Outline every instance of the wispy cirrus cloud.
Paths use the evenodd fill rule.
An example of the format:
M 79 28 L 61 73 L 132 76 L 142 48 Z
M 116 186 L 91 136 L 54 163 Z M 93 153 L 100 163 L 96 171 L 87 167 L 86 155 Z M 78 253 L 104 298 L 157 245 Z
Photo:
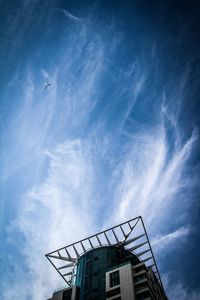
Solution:
M 175 284 L 171 283 L 169 284 L 167 277 L 165 277 L 165 284 L 166 288 L 168 291 L 168 297 L 169 299 L 178 300 L 178 299 L 185 300 L 189 299 L 194 300 L 200 299 L 200 291 L 198 290 L 194 291 L 190 290 L 184 285 L 182 283 L 178 283 L 174 285 Z
M 151 243 L 157 250 L 157 251 L 161 250 L 165 247 L 169 247 L 177 242 L 177 240 L 179 241 L 185 239 L 190 234 L 191 230 L 192 229 L 188 226 L 184 226 L 174 231 L 164 235 L 155 237 L 152 241 Z
M 94 32 L 93 28 L 84 26 L 62 40 L 62 51 L 49 55 L 55 61 L 47 67 L 39 65 L 37 71 L 30 67 L 23 82 L 19 101 L 8 132 L 10 139 L 8 155 L 10 163 L 5 174 L 6 180 L 18 175 L 19 170 L 23 170 L 19 181 L 24 182 L 28 174 L 38 174 L 18 197 L 17 213 L 8 230 L 8 242 L 14 245 L 23 258 L 25 269 L 19 265 L 8 277 L 13 284 L 4 291 L 4 299 L 9 300 L 15 297 L 25 300 L 28 294 L 30 299 L 44 299 L 50 295 L 53 288 L 62 284 L 58 276 L 44 258 L 45 253 L 68 243 L 84 237 L 100 228 L 137 215 L 143 215 L 146 223 L 151 225 L 151 231 L 158 234 L 157 224 L 163 225 L 167 217 L 164 212 L 174 207 L 177 196 L 183 189 L 190 190 L 191 184 L 184 172 L 188 169 L 188 163 L 199 134 L 194 130 L 188 138 L 183 140 L 179 129 L 177 116 L 161 103 L 157 107 L 158 113 L 153 116 L 151 125 L 133 120 L 137 112 L 136 106 L 147 85 L 150 74 L 148 64 L 143 68 L 143 59 L 138 58 L 120 72 L 113 67 L 116 58 L 115 51 L 123 45 L 123 39 L 116 33 L 117 38 L 111 38 L 105 34 L 110 27 L 106 27 L 101 34 L 95 32 L 95 38 L 90 38 L 90 32 Z M 164 244 L 187 235 L 187 228 L 183 227 L 165 236 L 157 236 Z M 44 78 L 52 81 L 52 86 L 46 91 L 43 87 Z M 64 10 L 63 12 L 67 18 L 77 22 L 79 18 Z M 173 143 L 169 137 L 168 132 L 169 126 L 173 133 Z M 153 108 L 148 106 L 143 114 L 153 112 Z M 185 210 L 184 206 L 179 209 L 180 217 Z M 18 243 L 18 235 L 24 242 Z M 13 267 L 12 254 L 9 261 Z M 170 121 L 170 125 L 166 125 L 166 120 Z M 21 279 L 16 283 L 16 276 Z M 33 165 L 28 164 L 33 159 Z M 38 74 L 42 75 L 38 81 Z M 127 130 L 127 122 L 130 126 Z
M 116 219 L 123 219 L 129 215 L 143 215 L 147 223 L 151 223 L 155 215 L 158 215 L 163 213 L 165 209 L 169 208 L 172 202 L 176 201 L 176 195 L 185 188 L 190 188 L 192 185 L 191 181 L 184 177 L 183 173 L 187 167 L 187 162 L 191 155 L 195 144 L 198 138 L 198 134 L 195 129 L 190 138 L 184 143 L 169 154 L 169 143 L 164 125 L 159 126 L 152 132 L 144 133 L 143 131 L 136 135 L 132 135 L 133 142 L 129 144 L 129 149 L 126 157 L 123 162 L 122 171 L 122 175 L 116 195 Z M 178 142 L 175 139 L 174 143 Z
M 32 282 L 31 299 L 35 299 L 39 298 L 44 299 L 48 296 L 49 286 L 56 288 L 58 284 L 63 285 L 59 279 L 59 277 L 55 272 L 48 264 L 44 256 L 45 253 L 63 245 L 85 236 L 89 232 L 94 229 L 95 220 L 93 220 L 93 212 L 98 205 L 93 196 L 93 175 L 94 171 L 90 161 L 90 155 L 84 149 L 80 140 L 69 141 L 61 145 L 51 153 L 46 151 L 43 155 L 47 155 L 50 162 L 47 176 L 43 183 L 34 187 L 25 195 L 20 205 L 20 214 L 10 228 L 10 243 L 15 243 L 13 236 L 15 236 L 16 230 L 21 232 L 25 239 L 25 243 L 22 249 L 18 248 L 24 258 L 29 271 L 29 278 Z M 9 295 L 13 295 L 11 291 L 5 291 L 4 295 L 5 299 L 11 299 Z M 18 296 L 20 294 L 15 290 Z
M 44 154 L 49 161 L 48 172 L 43 182 L 29 190 L 22 200 L 20 214 L 10 230 L 14 232 L 16 227 L 25 237 L 25 243 L 22 254 L 26 259 L 26 264 L 31 272 L 32 292 L 31 298 L 35 300 L 38 296 L 47 297 L 51 288 L 62 284 L 58 276 L 50 266 L 48 267 L 44 260 L 44 253 L 86 236 L 99 228 L 96 213 L 102 205 L 102 199 L 99 199 L 97 186 L 100 185 L 101 189 L 107 189 L 107 184 L 118 191 L 126 190 L 125 202 L 118 203 L 118 194 L 114 193 L 112 198 L 105 204 L 107 210 L 113 213 L 112 203 L 116 204 L 116 214 L 115 221 L 109 219 L 109 225 L 120 220 L 139 214 L 145 216 L 146 224 L 153 223 L 153 217 L 175 201 L 175 197 L 181 188 L 180 181 L 181 176 L 175 181 L 173 176 L 180 175 L 182 169 L 186 163 L 186 159 L 180 162 L 177 157 L 188 157 L 195 138 L 191 137 L 181 149 L 178 156 L 171 160 L 166 160 L 166 148 L 167 140 L 157 140 L 158 136 L 150 136 L 138 141 L 138 148 L 133 151 L 135 155 L 139 148 L 142 162 L 131 153 L 131 158 L 135 158 L 134 165 L 130 165 L 130 157 L 127 156 L 125 162 L 120 165 L 124 177 L 120 180 L 116 175 L 114 169 L 108 183 L 103 183 L 98 177 L 97 169 L 101 168 L 102 161 L 108 150 L 109 144 L 101 142 L 101 152 L 104 152 L 104 156 L 98 158 L 94 152 L 94 148 L 90 139 L 76 140 L 69 140 L 52 150 L 45 150 Z M 190 231 L 189 227 L 183 227 L 165 236 L 160 236 L 152 242 L 157 247 L 158 243 L 169 247 L 173 243 L 186 236 Z M 159 187 L 161 173 L 165 181 Z M 39 269 L 41 270 L 39 276 L 35 277 Z M 145 146 L 141 153 L 141 145 Z M 172 167 L 175 173 L 169 171 Z M 107 226 L 101 222 L 100 226 Z M 175 158 L 179 162 L 174 163 Z M 189 148 L 187 143 L 192 144 Z M 48 271 L 48 278 L 45 276 Z
M 75 21 L 81 21 L 81 19 L 77 17 L 68 11 L 64 9 L 62 9 L 63 14 L 70 19 L 74 20 Z
M 44 20 L 44 16 L 43 11 L 48 10 L 48 13 L 50 13 L 50 9 L 53 4 L 48 1 L 42 3 L 38 0 L 34 1 L 34 3 L 29 1 L 22 1 L 17 8 L 14 3 L 10 2 L 4 3 L 0 3 L 1 8 L 2 6 L 2 11 L 4 11 L 2 22 L 3 26 L 1 27 L 0 34 L 0 38 L 1 42 L 4 46 L 1 52 L 1 59 L 0 63 L 2 67 L 6 66 L 8 68 L 10 63 L 13 63 L 13 60 L 17 60 L 17 56 L 21 57 L 20 56 L 20 50 L 29 33 L 30 33 L 30 28 L 33 24 L 33 19 L 35 28 L 39 28 Z M 35 13 L 39 6 L 42 13 L 35 17 Z M 21 22 L 22 17 L 24 20 L 23 25 Z

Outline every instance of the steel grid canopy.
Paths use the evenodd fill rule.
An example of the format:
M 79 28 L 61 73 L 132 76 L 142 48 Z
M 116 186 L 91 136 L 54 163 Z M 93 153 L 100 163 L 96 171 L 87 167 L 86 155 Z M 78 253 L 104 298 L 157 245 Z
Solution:
M 87 252 L 93 249 L 100 247 L 107 246 L 111 246 L 122 247 L 138 257 L 140 259 L 141 263 L 144 262 L 147 268 L 151 268 L 160 283 L 163 288 L 162 283 L 155 259 L 149 240 L 144 224 L 143 220 L 141 216 L 137 217 L 98 233 L 84 239 L 78 241 L 74 243 L 61 248 L 47 254 L 46 255 L 47 258 L 62 277 L 70 287 L 73 283 L 73 279 L 76 274 L 76 267 L 79 257 L 83 255 Z

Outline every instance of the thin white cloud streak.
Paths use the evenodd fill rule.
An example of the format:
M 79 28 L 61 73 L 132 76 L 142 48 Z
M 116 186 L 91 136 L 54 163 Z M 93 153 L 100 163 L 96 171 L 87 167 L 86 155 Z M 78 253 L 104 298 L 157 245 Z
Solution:
M 162 249 L 168 247 L 172 246 L 177 243 L 177 239 L 179 242 L 184 239 L 190 234 L 192 228 L 184 226 L 172 232 L 165 235 L 160 236 L 156 236 L 152 241 L 151 243 L 154 248 L 155 248 L 157 252 Z
M 98 185 L 94 173 L 92 162 L 92 154 L 89 146 L 91 142 L 79 139 L 73 140 L 66 132 L 65 143 L 57 143 L 57 147 L 46 149 L 44 145 L 47 138 L 55 136 L 51 132 L 56 123 L 57 129 L 68 125 L 68 129 L 78 126 L 87 119 L 95 103 L 92 96 L 96 87 L 103 64 L 102 48 L 99 48 L 98 54 L 89 53 L 82 67 L 83 74 L 78 83 L 73 87 L 66 88 L 65 82 L 61 82 L 57 77 L 70 76 L 70 69 L 66 71 L 62 63 L 69 61 L 69 52 L 62 58 L 61 67 L 56 67 L 53 73 L 42 70 L 42 76 L 49 77 L 53 80 L 53 87 L 46 92 L 43 88 L 43 81 L 39 87 L 35 83 L 31 70 L 28 71 L 27 79 L 24 83 L 24 91 L 19 112 L 12 121 L 12 128 L 15 139 L 15 147 L 10 150 L 13 162 L 4 177 L 7 178 L 27 163 L 31 159 L 36 158 L 37 164 L 35 168 L 39 169 L 44 160 L 49 160 L 49 168 L 43 182 L 32 187 L 20 201 L 19 206 L 20 213 L 8 230 L 9 243 L 13 243 L 25 260 L 25 264 L 29 270 L 27 274 L 21 269 L 14 271 L 14 276 L 10 275 L 10 282 L 14 281 L 21 271 L 24 275 L 10 288 L 6 287 L 3 296 L 7 300 L 12 299 L 14 294 L 17 298 L 25 300 L 31 292 L 29 299 L 44 299 L 51 296 L 52 289 L 63 285 L 62 281 L 44 257 L 45 253 L 70 242 L 94 232 L 96 224 L 94 211 L 98 211 L 98 203 L 95 193 L 94 187 Z M 24 236 L 25 245 L 21 246 L 15 243 L 15 237 L 19 232 Z M 32 287 L 30 292 L 27 283 L 23 278 L 28 277 Z M 17 159 L 21 152 L 23 155 L 22 159 Z M 71 60 L 72 66 L 75 61 Z M 23 288 L 23 293 L 19 291 Z
M 82 19 L 69 12 L 68 10 L 60 8 L 56 7 L 58 8 L 55 8 L 53 9 L 63 14 L 66 18 L 76 22 L 78 23 L 82 23 Z
M 42 184 L 33 188 L 26 196 L 22 203 L 21 213 L 15 225 L 24 235 L 26 242 L 23 254 L 26 258 L 26 263 L 33 275 L 32 283 L 32 299 L 36 300 L 39 294 L 41 298 L 49 296 L 49 291 L 58 284 L 58 275 L 45 264 L 43 254 L 50 250 L 54 249 L 85 236 L 95 230 L 96 220 L 91 216 L 95 216 L 94 211 L 98 211 L 99 206 L 95 186 L 101 183 L 96 176 L 95 167 L 101 164 L 100 160 L 92 159 L 93 154 L 90 140 L 69 140 L 52 150 L 45 150 L 44 153 L 50 160 L 48 175 Z M 116 221 L 141 214 L 146 217 L 147 223 L 152 222 L 153 216 L 157 215 L 174 200 L 174 196 L 178 193 L 184 184 L 181 180 L 181 173 L 186 164 L 197 136 L 195 131 L 192 135 L 180 149 L 174 153 L 171 159 L 167 159 L 167 141 L 163 126 L 160 130 L 134 137 L 134 145 L 125 161 L 119 168 L 123 172 L 122 180 L 111 176 L 110 181 L 112 187 L 117 191 L 113 199 L 116 203 Z M 159 239 L 165 244 L 187 234 L 186 227 Z M 107 152 L 108 143 L 102 143 L 102 151 Z M 118 193 L 123 196 L 121 204 L 116 202 L 119 198 Z M 35 278 L 38 270 L 42 270 L 39 275 Z M 46 272 L 52 274 L 46 278 Z M 113 219 L 108 222 L 113 224 Z M 108 204 L 106 209 L 110 209 Z
M 52 289 L 60 284 L 59 276 L 47 263 L 44 257 L 45 253 L 83 237 L 95 231 L 97 226 L 103 226 L 103 221 L 94 219 L 104 200 L 105 204 L 104 209 L 112 213 L 112 218 L 105 221 L 111 225 L 123 219 L 143 214 L 148 224 L 153 221 L 154 216 L 164 212 L 165 207 L 169 207 L 177 194 L 186 184 L 181 172 L 187 167 L 187 161 L 191 154 L 197 135 L 195 131 L 187 141 L 175 149 L 169 158 L 169 145 L 163 120 L 167 114 L 163 114 L 160 125 L 151 130 L 139 130 L 139 134 L 130 133 L 128 149 L 122 159 L 110 157 L 113 139 L 104 130 L 104 118 L 91 130 L 92 134 L 85 138 L 72 138 L 68 132 L 72 129 L 79 129 L 88 121 L 97 102 L 95 94 L 105 68 L 106 50 L 101 40 L 98 41 L 98 47 L 89 48 L 80 65 L 79 76 L 77 81 L 77 73 L 73 72 L 74 66 L 82 55 L 81 48 L 88 42 L 83 28 L 77 41 L 77 36 L 71 45 L 78 44 L 76 53 L 67 49 L 65 54 L 61 58 L 53 72 L 42 70 L 42 76 L 53 78 L 53 86 L 47 92 L 43 88 L 43 81 L 39 87 L 34 80 L 32 70 L 28 70 L 28 78 L 24 85 L 24 90 L 20 109 L 12 124 L 14 134 L 17 140 L 16 147 L 12 152 L 13 162 L 9 171 L 7 177 L 26 164 L 30 157 L 37 156 L 38 167 L 45 159 L 49 159 L 49 166 L 46 175 L 40 183 L 33 183 L 20 202 L 20 213 L 10 228 L 9 239 L 14 243 L 13 236 L 19 232 L 23 234 L 25 246 L 15 245 L 22 254 L 29 272 L 20 278 L 28 276 L 31 289 L 31 294 L 29 298 L 33 300 L 44 299 L 51 295 Z M 132 96 L 119 123 L 119 132 L 123 133 L 126 121 L 136 102 L 146 82 L 146 73 L 136 69 L 135 76 L 133 82 L 122 90 L 120 86 L 116 88 L 119 92 L 109 105 L 115 109 L 122 100 L 125 93 Z M 14 296 L 20 299 L 25 300 L 30 291 L 23 279 L 4 292 L 5 300 L 11 300 Z M 106 183 L 102 182 L 97 169 L 105 171 L 103 164 L 111 161 L 115 165 L 110 172 Z M 56 140 L 56 135 L 59 129 L 66 130 L 65 139 L 62 143 Z M 45 143 L 50 137 L 55 140 L 55 147 L 45 147 Z M 99 186 L 103 190 L 105 199 L 99 199 L 98 190 Z M 12 281 L 21 273 L 20 267 L 14 274 Z M 17 159 L 21 151 L 24 156 L 21 161 Z M 110 200 L 105 194 L 109 190 Z M 25 293 L 20 292 L 24 286 Z M 94 137 L 97 145 L 94 146 Z
M 39 0 L 35 0 L 34 2 L 28 1 L 23 1 L 17 9 L 13 2 L 7 5 L 4 4 L 6 9 L 5 14 L 4 23 L 2 27 L 2 31 L 0 31 L 1 35 L 1 42 L 4 46 L 3 50 L 1 53 L 1 58 L 0 65 L 8 65 L 18 52 L 20 47 L 24 41 L 24 37 L 25 38 L 33 19 L 35 20 L 34 24 L 36 28 L 43 19 L 44 15 L 43 14 L 37 15 L 37 18 L 34 17 L 35 10 L 39 3 Z M 46 1 L 42 6 L 40 5 L 40 9 L 43 10 L 49 9 L 52 4 L 51 1 Z M 22 26 L 21 22 L 22 17 L 24 21 Z M 9 49 L 9 52 L 5 51 Z
M 75 16 L 66 10 L 64 9 L 62 9 L 62 11 L 67 18 L 68 16 L 68 18 L 73 20 L 76 21 L 81 21 L 81 19 Z
M 11 122 L 11 131 L 6 135 L 11 136 L 12 143 L 15 142 L 14 147 L 10 148 L 7 154 L 10 163 L 6 167 L 3 178 L 6 179 L 19 169 L 25 165 L 32 159 L 40 155 L 43 150 L 44 144 L 48 137 L 52 138 L 56 131 L 62 131 L 66 127 L 66 136 L 69 135 L 71 130 L 79 129 L 87 123 L 91 113 L 97 102 L 95 95 L 96 88 L 98 85 L 103 66 L 105 51 L 104 47 L 99 43 L 98 51 L 88 50 L 84 59 L 80 63 L 81 74 L 78 74 L 78 81 L 73 73 L 73 66 L 81 54 L 79 51 L 74 55 L 69 48 L 66 52 L 59 60 L 57 65 L 51 72 L 44 69 L 39 70 L 42 78 L 50 80 L 52 84 L 48 90 L 44 90 L 43 79 L 40 86 L 35 79 L 32 69 L 28 67 L 26 79 L 24 79 L 23 88 L 21 98 L 21 102 Z M 80 47 L 86 42 L 86 38 L 84 30 L 78 35 Z M 49 136 L 50 127 L 53 128 L 53 132 Z M 20 157 L 24 153 L 20 160 L 16 160 L 16 157 Z
M 169 208 L 170 204 L 175 201 L 175 197 L 182 189 L 188 187 L 189 189 L 187 178 L 183 178 L 182 174 L 185 168 L 187 168 L 187 162 L 192 153 L 193 147 L 198 137 L 198 133 L 194 130 L 190 138 L 172 154 L 172 156 L 168 159 L 168 143 L 164 126 L 162 124 L 155 132 L 143 133 L 133 136 L 133 142 L 130 148 L 129 154 L 125 160 L 124 166 L 122 166 L 122 178 L 116 193 L 115 201 L 116 220 L 121 220 L 134 215 L 142 215 L 148 224 L 152 222 L 155 215 L 162 214 L 165 208 Z
M 184 300 L 188 300 L 188 299 L 192 300 L 196 300 L 200 299 L 200 290 L 198 289 L 195 291 L 189 290 L 186 286 L 179 282 L 176 284 L 175 284 L 169 281 L 170 277 L 169 275 L 166 275 L 164 279 L 164 284 L 166 288 L 168 291 L 168 298 L 174 300 L 180 300 L 178 299 Z
M 31 299 L 44 299 L 51 295 L 47 293 L 60 282 L 59 277 L 53 269 L 46 262 L 44 254 L 52 250 L 76 240 L 87 235 L 91 230 L 95 230 L 94 226 L 95 222 L 92 216 L 94 211 L 98 206 L 93 196 L 93 169 L 90 160 L 90 154 L 83 149 L 81 140 L 77 140 L 60 145 L 53 153 L 45 152 L 50 158 L 50 164 L 47 177 L 43 184 L 37 186 L 27 193 L 21 205 L 19 219 L 12 224 L 11 232 L 15 230 L 16 226 L 23 234 L 26 239 L 25 245 L 21 251 L 25 259 L 31 275 Z M 12 292 L 5 291 L 6 299 L 11 299 Z
M 182 299 L 180 300 L 185 300 L 189 299 L 192 300 L 196 300 L 200 299 L 200 291 L 188 291 L 186 287 L 185 287 L 181 284 L 177 284 L 169 293 L 169 299 L 177 300 Z
M 28 71 L 27 78 L 24 83 L 22 94 L 22 100 L 21 105 L 15 116 L 12 120 L 11 125 L 11 130 L 8 134 L 8 138 L 10 138 L 10 142 L 15 146 L 9 148 L 6 155 L 8 156 L 9 163 L 6 167 L 3 174 L 3 180 L 14 174 L 17 170 L 23 167 L 30 161 L 36 157 L 40 154 L 42 150 L 42 146 L 45 139 L 53 118 L 55 109 L 56 101 L 56 79 L 57 73 L 53 74 L 52 77 L 54 82 L 53 86 L 50 91 L 46 91 L 43 87 L 43 81 L 38 91 L 34 82 L 32 72 Z M 16 160 L 16 157 L 21 158 Z
M 131 112 L 134 108 L 135 105 L 138 100 L 139 95 L 140 95 L 144 88 L 146 82 L 147 76 L 147 75 L 144 69 L 141 71 L 138 65 L 133 64 L 132 68 L 131 69 L 127 74 L 128 79 L 129 78 L 133 78 L 129 89 L 129 94 L 132 100 L 133 101 L 130 101 L 128 106 L 124 114 L 123 113 L 123 117 L 120 128 L 120 132 L 123 133 L 124 126 L 128 119 Z M 123 88 L 125 89 L 121 91 L 121 99 L 123 99 L 122 102 L 126 96 L 124 96 L 125 92 L 127 92 L 127 88 Z

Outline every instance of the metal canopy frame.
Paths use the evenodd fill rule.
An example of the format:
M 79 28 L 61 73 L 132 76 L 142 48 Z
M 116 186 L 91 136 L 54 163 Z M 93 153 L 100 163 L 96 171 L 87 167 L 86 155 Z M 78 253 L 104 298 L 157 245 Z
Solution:
M 105 230 L 81 240 L 51 252 L 45 255 L 50 262 L 68 285 L 69 286 L 73 285 L 73 280 L 75 276 L 77 263 L 80 256 L 93 249 L 98 248 L 104 246 L 115 246 L 122 247 L 138 257 L 141 262 L 145 263 L 147 268 L 151 268 L 163 289 L 163 287 L 161 279 L 155 259 L 152 249 L 143 220 L 141 216 L 139 216 Z

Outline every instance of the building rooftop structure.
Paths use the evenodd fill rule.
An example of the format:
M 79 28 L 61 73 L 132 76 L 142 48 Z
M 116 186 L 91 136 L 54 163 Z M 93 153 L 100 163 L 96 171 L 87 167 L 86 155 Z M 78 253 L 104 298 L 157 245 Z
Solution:
M 62 295 L 59 299 L 121 299 L 167 299 L 152 249 L 142 217 L 139 216 L 86 238 L 46 254 L 47 258 L 51 263 L 66 283 L 69 288 L 64 290 Z M 79 291 L 71 292 L 75 286 Z M 127 279 L 130 285 L 125 288 Z M 119 283 L 119 275 L 121 278 L 121 286 Z M 130 289 L 129 296 L 126 292 Z

